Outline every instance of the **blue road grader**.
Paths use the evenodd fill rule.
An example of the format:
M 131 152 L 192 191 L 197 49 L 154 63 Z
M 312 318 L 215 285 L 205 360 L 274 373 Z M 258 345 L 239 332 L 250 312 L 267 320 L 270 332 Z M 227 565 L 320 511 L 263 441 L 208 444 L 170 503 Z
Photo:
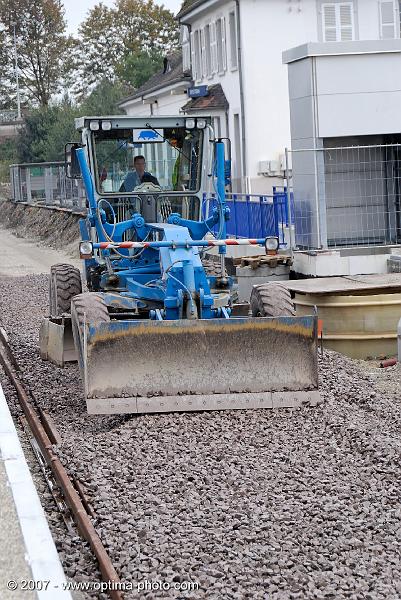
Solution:
M 225 199 L 225 142 L 215 138 L 210 119 L 203 116 L 155 117 L 106 116 L 77 118 L 76 125 L 81 134 L 81 143 L 66 146 L 66 166 L 69 176 L 83 179 L 87 200 L 87 217 L 80 220 L 80 255 L 83 260 L 83 276 L 70 264 L 53 265 L 50 275 L 50 316 L 44 320 L 40 335 L 42 356 L 60 365 L 69 360 L 78 359 L 89 414 L 139 413 L 245 408 L 295 407 L 319 402 L 317 368 L 317 315 L 297 317 L 288 289 L 276 282 L 254 286 L 248 303 L 236 303 L 235 280 L 225 271 L 225 256 L 229 245 L 259 244 L 268 253 L 278 252 L 277 238 L 245 240 L 227 238 L 226 229 L 229 212 Z M 203 206 L 203 191 L 208 188 L 214 192 L 215 206 Z M 212 261 L 205 251 L 216 253 Z

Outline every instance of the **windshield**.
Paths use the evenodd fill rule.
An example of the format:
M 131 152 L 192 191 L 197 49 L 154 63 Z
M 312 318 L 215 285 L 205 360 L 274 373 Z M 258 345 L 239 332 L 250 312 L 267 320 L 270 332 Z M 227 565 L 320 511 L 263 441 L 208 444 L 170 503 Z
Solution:
M 102 131 L 95 131 L 93 135 L 95 155 L 97 170 L 97 187 L 99 193 L 108 193 L 152 191 L 176 191 L 181 192 L 198 190 L 200 186 L 200 161 L 203 130 L 188 130 L 183 127 L 174 128 L 154 129 L 149 128 Z

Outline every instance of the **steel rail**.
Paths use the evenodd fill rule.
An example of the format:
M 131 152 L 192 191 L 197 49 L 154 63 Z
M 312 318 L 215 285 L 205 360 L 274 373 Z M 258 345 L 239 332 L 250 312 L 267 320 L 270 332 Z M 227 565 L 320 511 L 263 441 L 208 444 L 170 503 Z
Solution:
M 59 458 L 54 452 L 51 442 L 22 384 L 14 372 L 11 363 L 10 357 L 14 358 L 12 362 L 15 368 L 17 363 L 7 340 L 0 329 L 0 341 L 3 349 L 0 344 L 0 362 L 13 385 L 17 393 L 20 404 L 33 434 L 47 463 L 51 469 L 61 489 L 65 499 L 73 515 L 81 535 L 88 541 L 97 559 L 103 579 L 111 589 L 107 590 L 112 600 L 123 600 L 123 594 L 119 588 L 121 584 L 119 577 L 90 519 L 80 498 Z

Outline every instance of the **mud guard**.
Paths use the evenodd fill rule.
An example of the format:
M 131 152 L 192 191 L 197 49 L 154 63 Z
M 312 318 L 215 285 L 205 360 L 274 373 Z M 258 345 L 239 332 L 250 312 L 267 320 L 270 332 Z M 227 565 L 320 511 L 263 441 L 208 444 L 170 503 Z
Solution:
M 40 355 L 42 359 L 50 361 L 60 367 L 64 367 L 66 362 L 75 362 L 78 358 L 73 339 L 71 321 L 70 317 L 67 316 L 63 317 L 48 317 L 43 320 L 40 328 L 39 337 Z

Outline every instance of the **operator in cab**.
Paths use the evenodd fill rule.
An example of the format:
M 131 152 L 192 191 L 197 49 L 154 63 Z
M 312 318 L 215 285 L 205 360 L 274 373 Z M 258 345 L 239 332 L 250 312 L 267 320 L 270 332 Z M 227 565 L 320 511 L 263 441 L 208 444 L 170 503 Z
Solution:
M 145 170 L 146 164 L 144 156 L 140 155 L 134 157 L 134 163 L 133 161 L 134 170 L 129 172 L 126 176 L 120 188 L 119 192 L 130 192 L 143 183 L 151 183 L 158 186 L 160 185 L 156 177 L 155 177 Z

